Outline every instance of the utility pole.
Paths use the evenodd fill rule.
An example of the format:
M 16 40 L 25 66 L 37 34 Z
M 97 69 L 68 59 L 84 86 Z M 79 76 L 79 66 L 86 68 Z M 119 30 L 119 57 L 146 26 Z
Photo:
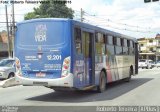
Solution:
M 15 39 L 15 14 L 14 14 L 14 2 L 13 2 L 13 4 L 12 4 L 12 26 L 11 27 L 12 27 L 11 42 L 12 43 L 12 57 L 14 56 L 14 39 Z M 13 0 L 14 1 L 14 0 Z
M 12 24 L 13 24 L 13 27 L 12 27 L 13 31 L 12 34 L 14 35 L 15 32 L 15 13 L 14 13 L 14 2 L 13 2 L 13 4 L 12 4 Z M 14 0 L 13 0 L 14 1 Z
M 84 16 L 84 12 L 81 7 L 81 21 L 82 23 L 84 19 L 83 16 Z
M 10 47 L 11 49 L 10 44 L 9 31 L 8 18 L 7 5 L 5 5 L 6 16 L 6 20 L 7 32 L 8 44 L 7 42 L 8 46 L 8 56 L 11 57 Z

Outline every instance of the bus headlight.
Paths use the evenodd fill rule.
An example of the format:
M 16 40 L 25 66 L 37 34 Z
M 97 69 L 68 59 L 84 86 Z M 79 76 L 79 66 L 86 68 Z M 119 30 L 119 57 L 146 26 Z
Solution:
M 21 68 L 20 61 L 17 57 L 15 60 L 15 66 L 17 75 L 22 76 Z
M 61 77 L 66 77 L 70 72 L 70 56 L 66 58 L 65 58 L 63 62 L 62 69 L 62 73 Z

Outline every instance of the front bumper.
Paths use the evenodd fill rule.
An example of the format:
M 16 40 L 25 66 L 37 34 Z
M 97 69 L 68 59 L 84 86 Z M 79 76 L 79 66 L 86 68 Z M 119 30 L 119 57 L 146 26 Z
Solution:
M 21 84 L 27 86 L 40 86 L 55 87 L 73 87 L 73 75 L 72 73 L 68 73 L 70 74 L 66 76 L 66 77 L 54 79 L 33 79 L 22 77 L 18 75 L 16 75 L 16 81 Z

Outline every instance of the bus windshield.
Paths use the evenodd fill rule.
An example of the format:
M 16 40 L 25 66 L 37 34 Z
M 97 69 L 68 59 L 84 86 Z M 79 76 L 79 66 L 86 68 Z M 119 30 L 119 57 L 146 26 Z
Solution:
M 27 46 L 25 47 L 32 46 L 39 46 L 37 45 L 46 46 L 54 46 L 61 45 L 65 43 L 65 32 L 64 27 L 65 29 L 65 23 L 63 22 L 50 22 L 46 21 L 48 22 L 32 22 L 20 24 L 17 30 L 18 30 L 17 36 L 19 37 L 17 41 L 19 41 L 18 44 L 18 46 L 22 47 L 25 46 L 23 47 Z

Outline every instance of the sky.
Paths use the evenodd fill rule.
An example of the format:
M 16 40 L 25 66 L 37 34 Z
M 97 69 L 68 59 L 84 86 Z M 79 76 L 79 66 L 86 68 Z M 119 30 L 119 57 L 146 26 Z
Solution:
M 117 32 L 130 36 L 137 38 L 147 37 L 148 38 L 154 38 L 158 32 L 159 34 L 160 32 L 160 1 L 156 2 L 144 3 L 144 0 L 71 0 L 71 4 L 67 4 L 67 6 L 71 8 L 75 11 L 75 15 L 74 19 L 76 20 L 80 20 L 80 11 L 81 7 L 84 12 L 83 21 L 84 22 L 91 24 L 111 30 Z M 23 21 L 24 15 L 28 12 L 29 12 L 33 11 L 33 7 L 37 7 L 41 4 L 27 4 L 23 3 L 25 4 L 15 4 L 15 18 L 16 22 L 18 22 Z M 5 21 L 6 21 L 5 14 L 5 4 L 1 3 L 0 6 L 0 22 Z M 11 6 L 12 5 L 8 4 L 8 13 L 11 14 Z M 5 24 L 0 24 L 0 31 L 5 28 Z M 9 15 L 9 22 L 11 19 L 11 15 Z M 26 1 L 24 0 L 14 0 L 17 1 Z

